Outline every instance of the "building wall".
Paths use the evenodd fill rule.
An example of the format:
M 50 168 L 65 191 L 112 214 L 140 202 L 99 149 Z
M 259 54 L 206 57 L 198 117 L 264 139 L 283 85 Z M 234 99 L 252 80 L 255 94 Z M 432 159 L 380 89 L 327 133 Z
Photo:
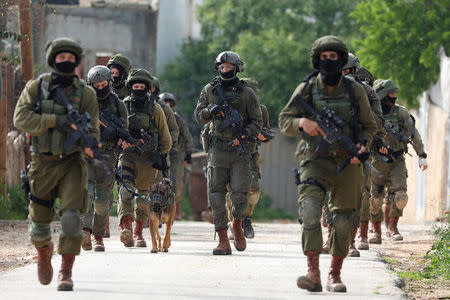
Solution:
M 58 37 L 69 37 L 75 40 L 84 48 L 84 65 L 85 75 L 90 67 L 95 65 L 97 53 L 121 53 L 130 58 L 133 67 L 145 68 L 154 73 L 156 65 L 156 46 L 157 12 L 147 9 L 102 8 L 82 7 L 57 7 L 57 14 L 52 13 L 50 9 L 45 9 L 41 14 L 37 11 L 36 16 L 41 18 L 40 33 L 36 35 L 39 40 L 35 42 L 36 48 L 36 63 L 45 65 L 45 46 L 47 42 Z

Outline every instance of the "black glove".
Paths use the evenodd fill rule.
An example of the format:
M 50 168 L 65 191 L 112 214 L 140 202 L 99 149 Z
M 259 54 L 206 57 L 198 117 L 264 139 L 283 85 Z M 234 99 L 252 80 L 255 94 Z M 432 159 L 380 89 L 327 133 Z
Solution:
M 221 111 L 221 107 L 219 105 L 215 104 L 210 104 L 208 107 L 208 109 L 213 117 L 221 116 L 220 115 Z
M 186 157 L 185 155 L 184 161 L 189 164 L 192 164 L 192 159 L 191 152 L 186 152 Z

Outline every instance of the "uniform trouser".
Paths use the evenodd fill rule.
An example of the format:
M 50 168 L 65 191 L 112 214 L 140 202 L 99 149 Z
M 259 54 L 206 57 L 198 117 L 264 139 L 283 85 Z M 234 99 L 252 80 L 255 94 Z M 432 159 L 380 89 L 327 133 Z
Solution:
M 133 190 L 137 191 L 141 196 L 134 197 L 122 184 L 119 191 L 118 216 L 120 221 L 123 216 L 129 215 L 133 219 L 144 222 L 148 219 L 148 214 L 149 202 L 146 196 L 150 189 L 151 185 L 154 181 L 158 171 L 152 167 L 153 162 L 151 154 L 149 153 L 138 154 L 133 152 L 124 152 L 119 159 L 118 167 L 122 169 L 124 183 Z M 133 204 L 133 199 L 135 199 L 137 205 L 135 209 Z
M 385 193 L 385 188 L 387 188 L 387 204 L 390 208 L 390 217 L 397 217 L 402 216 L 403 210 L 407 203 L 408 199 L 406 191 L 407 191 L 407 171 L 404 156 L 400 156 L 392 163 L 384 163 L 374 158 L 372 161 L 373 166 L 378 169 L 382 175 L 381 177 L 371 173 L 371 184 L 370 211 L 372 219 L 374 222 L 383 220 L 383 214 L 381 210 Z
M 235 152 L 229 152 L 216 149 L 211 149 L 208 154 L 208 168 L 207 175 L 209 200 L 212 208 L 215 230 L 227 228 L 227 221 L 226 200 L 227 186 L 229 183 L 230 189 L 230 197 L 232 204 L 232 216 L 236 219 L 241 219 L 245 217 L 248 204 L 248 191 L 251 183 L 250 160 L 250 155 L 240 155 Z
M 89 164 L 88 171 L 88 192 L 89 206 L 88 213 L 82 216 L 82 227 L 85 228 L 90 229 L 94 235 L 103 235 L 105 231 L 108 215 L 112 205 L 113 191 L 115 176 L 115 169 L 117 158 L 117 153 L 112 152 L 105 155 L 104 164 L 107 170 L 106 171 L 102 165 Z
M 330 254 L 340 256 L 347 256 L 351 237 L 352 230 L 356 223 L 355 221 L 359 214 L 361 200 L 360 195 L 363 182 L 362 171 L 361 165 L 350 164 L 338 175 L 336 175 L 336 169 L 345 160 L 345 156 L 335 158 L 314 158 L 302 160 L 300 164 L 300 181 L 302 182 L 298 187 L 299 215 L 302 225 L 302 248 L 304 253 L 311 251 L 315 251 L 319 253 L 322 251 L 322 235 L 320 222 L 322 210 L 325 201 L 326 193 L 330 192 L 328 207 L 331 214 L 331 222 L 332 228 L 330 240 Z
M 364 177 L 364 183 L 361 194 L 361 200 L 360 221 L 362 222 L 366 222 L 370 221 L 371 217 L 370 212 L 369 197 L 370 199 L 370 170 L 364 165 L 363 169 Z
M 184 174 L 184 152 L 170 152 L 170 177 L 173 183 L 174 183 L 173 188 L 175 192 L 175 203 L 181 203 L 183 199 L 183 192 L 184 180 L 183 182 Z
M 61 207 L 60 212 L 62 232 L 59 238 L 58 254 L 79 254 L 81 245 L 81 221 L 80 214 L 86 212 L 87 208 L 87 164 L 81 153 L 77 152 L 64 159 L 58 160 L 48 160 L 45 156 L 34 153 L 32 155 L 31 166 L 28 175 L 30 183 L 31 192 L 34 197 L 41 200 L 32 200 L 29 205 L 29 218 L 31 222 L 29 230 L 31 243 L 38 247 L 42 247 L 48 244 L 51 240 L 50 224 L 54 217 L 55 212 L 54 205 L 54 199 L 59 198 Z
M 250 188 L 248 192 L 248 205 L 245 216 L 252 216 L 253 211 L 257 204 L 260 198 L 260 181 L 261 175 L 259 158 L 259 154 L 260 153 L 256 152 L 251 155 L 250 165 L 251 177 L 251 181 Z M 226 197 L 228 219 L 231 223 L 233 218 L 231 212 L 232 208 L 232 204 L 229 189 L 229 184 L 227 187 L 228 191 Z

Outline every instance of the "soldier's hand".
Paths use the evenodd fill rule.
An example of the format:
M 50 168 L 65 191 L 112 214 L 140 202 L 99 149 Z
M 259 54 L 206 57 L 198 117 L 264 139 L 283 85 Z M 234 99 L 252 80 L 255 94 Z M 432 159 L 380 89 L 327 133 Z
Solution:
M 85 148 L 85 154 L 91 158 L 94 158 L 94 154 L 93 150 L 89 147 Z
M 267 141 L 267 139 L 268 138 L 264 137 L 260 132 L 257 137 L 260 141 Z
M 362 162 L 356 157 L 352 157 L 350 161 L 351 164 L 359 164 Z M 358 154 L 361 154 L 365 152 L 366 151 L 366 147 L 365 146 L 361 146 L 359 152 L 358 150 Z
M 427 161 L 426 158 L 422 157 L 419 157 L 419 166 L 422 171 L 425 171 L 428 167 Z
M 386 155 L 387 155 L 389 151 L 388 152 L 388 148 L 384 147 L 381 147 L 379 150 L 380 153 Z
M 232 146 L 236 146 L 235 147 L 240 145 L 240 143 L 238 139 L 234 139 L 232 145 Z
M 306 118 L 301 118 L 299 122 L 299 128 L 306 132 L 308 135 L 313 136 L 318 136 L 319 134 L 323 136 L 324 137 L 326 137 L 326 135 L 324 131 L 320 127 L 317 122 L 310 120 Z

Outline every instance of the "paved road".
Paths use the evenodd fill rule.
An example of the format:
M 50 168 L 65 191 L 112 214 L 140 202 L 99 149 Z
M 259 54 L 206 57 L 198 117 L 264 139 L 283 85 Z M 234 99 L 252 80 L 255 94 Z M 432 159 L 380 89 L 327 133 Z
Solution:
M 248 242 L 246 251 L 240 252 L 233 249 L 233 256 L 212 256 L 212 249 L 218 244 L 214 239 L 213 227 L 209 224 L 194 222 L 178 222 L 173 226 L 172 245 L 168 253 L 151 254 L 149 248 L 126 248 L 119 242 L 117 231 L 113 230 L 111 239 L 105 239 L 106 253 L 84 252 L 76 259 L 73 272 L 74 292 L 56 292 L 56 273 L 50 286 L 41 286 L 37 280 L 36 263 L 6 273 L 0 276 L 0 299 L 83 299 L 88 300 L 109 299 L 302 299 L 337 299 L 401 299 L 403 292 L 394 286 L 395 276 L 389 271 L 376 253 L 372 251 L 364 251 L 361 258 L 349 258 L 344 261 L 342 280 L 346 283 L 348 292 L 344 294 L 318 293 L 309 293 L 296 287 L 296 278 L 306 272 L 306 258 L 301 252 L 299 226 L 295 224 L 255 224 L 256 237 Z M 320 262 L 322 282 L 325 287 L 330 260 L 330 255 L 323 255 Z M 59 255 L 55 255 L 53 261 L 54 268 L 58 271 L 61 259 Z M 147 241 L 149 234 L 147 228 L 145 233 Z

